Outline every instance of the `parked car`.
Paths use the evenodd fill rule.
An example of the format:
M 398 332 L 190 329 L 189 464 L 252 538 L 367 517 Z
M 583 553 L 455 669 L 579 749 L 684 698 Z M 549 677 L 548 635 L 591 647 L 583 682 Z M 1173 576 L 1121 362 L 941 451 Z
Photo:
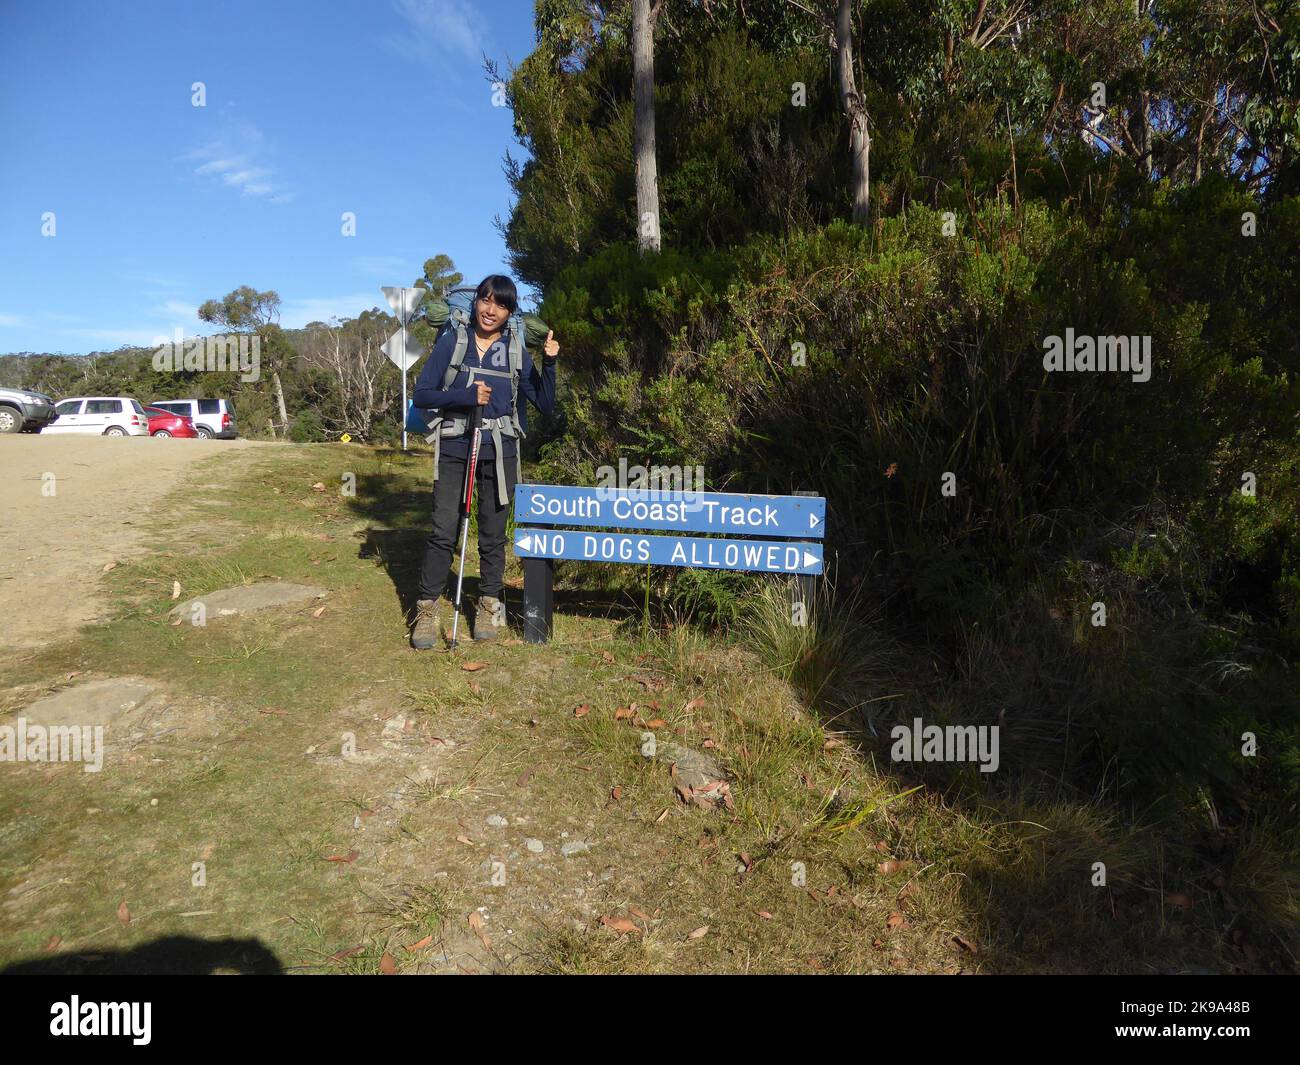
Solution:
M 238 436 L 234 410 L 230 402 L 224 399 L 184 399 L 154 401 L 151 406 L 190 418 L 199 437 L 208 438 L 232 439 Z
M 0 433 L 17 433 L 23 431 L 39 431 L 57 418 L 52 397 L 32 390 L 0 388 Z
M 55 408 L 58 417 L 43 429 L 43 433 L 81 433 L 111 436 L 148 436 L 148 416 L 139 401 L 129 397 L 74 397 L 59 402 Z
M 148 419 L 149 435 L 156 437 L 197 438 L 198 434 L 190 418 L 159 408 L 150 406 L 145 408 Z

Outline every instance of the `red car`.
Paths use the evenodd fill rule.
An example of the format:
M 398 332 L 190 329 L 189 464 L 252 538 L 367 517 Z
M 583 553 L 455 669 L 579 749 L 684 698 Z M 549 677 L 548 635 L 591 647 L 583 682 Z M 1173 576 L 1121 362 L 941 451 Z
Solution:
M 150 436 L 159 437 L 192 438 L 199 437 L 191 418 L 154 407 L 145 407 L 148 418 L 148 430 Z

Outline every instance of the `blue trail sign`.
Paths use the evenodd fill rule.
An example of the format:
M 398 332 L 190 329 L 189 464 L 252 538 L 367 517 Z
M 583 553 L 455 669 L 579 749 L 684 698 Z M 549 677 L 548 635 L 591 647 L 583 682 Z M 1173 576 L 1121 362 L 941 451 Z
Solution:
M 756 572 L 819 575 L 823 572 L 822 544 L 810 542 L 745 540 L 527 528 L 516 528 L 514 539 L 516 556 L 523 558 L 543 558 L 751 571 Z
M 517 486 L 514 515 L 518 525 L 585 525 L 603 528 L 664 530 L 679 533 L 710 533 L 741 537 L 784 537 L 821 540 L 824 536 L 826 499 L 812 496 L 775 496 L 687 491 L 683 492 L 524 484 Z

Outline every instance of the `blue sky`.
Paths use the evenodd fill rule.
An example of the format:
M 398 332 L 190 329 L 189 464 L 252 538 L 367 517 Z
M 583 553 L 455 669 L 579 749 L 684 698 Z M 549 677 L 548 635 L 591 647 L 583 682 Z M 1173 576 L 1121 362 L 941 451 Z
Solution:
M 508 217 L 513 198 L 501 167 L 505 150 L 522 159 L 509 108 L 496 106 L 481 64 L 485 52 L 505 73 L 534 47 L 532 4 L 524 0 L 472 4 L 459 0 L 293 0 L 180 3 L 138 0 L 125 3 L 0 0 L 0 351 L 87 352 L 213 330 L 195 317 L 197 305 L 243 284 L 280 293 L 282 325 L 293 327 L 382 305 L 381 284 L 411 284 L 430 255 L 448 253 L 469 282 L 508 268 L 493 216 Z M 343 212 L 356 213 L 356 236 L 342 236 Z M 194 82 L 206 86 L 206 107 L 192 105 Z M 54 212 L 55 236 L 42 236 L 44 213 Z

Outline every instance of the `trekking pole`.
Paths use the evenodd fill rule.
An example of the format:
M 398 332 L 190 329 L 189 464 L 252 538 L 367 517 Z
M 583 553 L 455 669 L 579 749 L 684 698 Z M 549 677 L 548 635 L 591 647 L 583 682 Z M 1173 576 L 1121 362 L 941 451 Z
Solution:
M 461 541 L 460 558 L 454 607 L 453 630 L 449 651 L 456 649 L 458 625 L 461 607 L 463 581 L 470 512 L 474 491 L 475 477 L 480 447 L 480 427 L 482 419 L 482 406 L 475 404 L 470 420 L 470 446 L 461 505 Z

